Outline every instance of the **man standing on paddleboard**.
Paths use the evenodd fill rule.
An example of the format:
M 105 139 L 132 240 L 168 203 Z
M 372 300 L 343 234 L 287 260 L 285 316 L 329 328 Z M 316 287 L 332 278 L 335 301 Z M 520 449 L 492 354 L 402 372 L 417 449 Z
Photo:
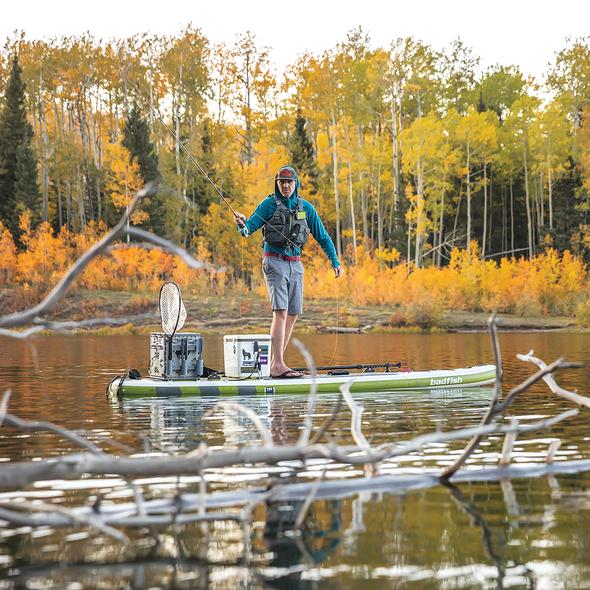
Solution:
M 234 213 L 241 235 L 247 237 L 262 228 L 264 236 L 263 247 L 263 271 L 273 312 L 271 331 L 272 357 L 270 371 L 272 378 L 297 378 L 303 375 L 289 368 L 284 361 L 284 352 L 288 343 L 298 316 L 302 313 L 303 301 L 303 279 L 304 269 L 301 260 L 301 253 L 310 233 L 323 249 L 333 269 L 335 277 L 339 278 L 343 272 L 333 243 L 313 205 L 299 196 L 299 180 L 296 170 L 289 166 L 283 166 L 276 173 L 274 183 L 274 192 L 263 200 L 248 219 L 241 213 Z

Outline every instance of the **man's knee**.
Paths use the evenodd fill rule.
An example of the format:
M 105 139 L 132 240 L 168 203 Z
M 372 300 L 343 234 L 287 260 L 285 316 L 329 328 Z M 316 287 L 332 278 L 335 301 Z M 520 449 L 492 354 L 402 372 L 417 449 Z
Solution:
M 273 310 L 273 315 L 278 318 L 282 319 L 286 319 L 287 315 L 287 311 L 286 309 L 282 309 L 280 310 Z

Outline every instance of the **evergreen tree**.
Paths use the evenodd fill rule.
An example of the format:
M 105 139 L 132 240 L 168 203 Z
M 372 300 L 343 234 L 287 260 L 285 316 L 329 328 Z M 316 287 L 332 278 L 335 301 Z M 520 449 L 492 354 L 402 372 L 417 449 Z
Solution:
M 319 176 L 313 143 L 307 131 L 307 121 L 299 109 L 295 121 L 295 132 L 290 143 L 290 150 L 293 164 L 300 174 L 302 173 L 307 176 L 311 184 L 310 194 L 315 194 L 318 190 L 318 176 Z
M 154 145 L 151 141 L 148 123 L 142 116 L 138 105 L 135 103 L 127 118 L 123 132 L 123 145 L 130 153 L 133 161 L 137 162 L 144 183 L 153 182 L 158 182 L 161 178 L 158 159 Z M 161 233 L 164 224 L 165 210 L 163 198 L 159 193 L 143 200 L 142 207 L 150 216 L 145 226 L 152 231 Z
M 145 183 L 156 181 L 160 179 L 158 160 L 153 143 L 150 140 L 149 126 L 143 117 L 137 104 L 135 104 L 129 114 L 125 124 L 124 131 L 123 145 L 128 149 L 131 154 L 133 159 L 137 162 L 140 168 L 140 172 Z
M 6 86 L 4 106 L 0 115 L 0 218 L 15 235 L 18 228 L 19 215 L 26 209 L 30 209 L 35 217 L 38 211 L 39 188 L 37 182 L 37 162 L 31 145 L 33 130 L 26 117 L 25 98 L 25 87 L 22 77 L 22 72 L 16 54 L 13 58 L 11 71 Z

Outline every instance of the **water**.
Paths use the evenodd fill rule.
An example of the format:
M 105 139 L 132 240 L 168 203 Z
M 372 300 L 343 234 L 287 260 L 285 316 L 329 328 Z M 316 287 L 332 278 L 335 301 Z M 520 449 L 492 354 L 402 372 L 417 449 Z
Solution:
M 128 531 L 133 543 L 125 547 L 92 529 L 0 528 L 0 588 L 8 588 L 399 588 L 590 588 L 590 473 L 495 482 L 480 482 L 402 492 L 363 492 L 316 500 L 307 515 L 299 539 L 284 535 L 301 503 L 275 504 L 255 508 L 250 559 L 245 563 L 242 531 L 236 523 L 212 523 L 206 532 L 198 525 L 164 528 L 158 548 L 147 530 Z M 215 400 L 138 400 L 110 404 L 103 393 L 109 378 L 132 366 L 144 372 L 147 361 L 147 337 L 56 336 L 38 339 L 35 352 L 25 343 L 0 339 L 0 391 L 12 387 L 10 412 L 23 418 L 52 421 L 75 430 L 83 430 L 93 442 L 102 446 L 107 436 L 133 449 L 176 453 L 194 449 L 202 440 L 211 446 L 251 444 L 259 439 L 248 420 L 231 412 L 207 413 Z M 489 339 L 486 334 L 306 336 L 302 338 L 318 363 L 383 362 L 401 360 L 415 368 L 458 367 L 492 361 Z M 355 399 L 364 406 L 363 430 L 374 445 L 436 430 L 476 425 L 488 403 L 490 389 L 466 392 L 451 389 L 417 393 L 355 395 Z M 502 333 L 501 338 L 507 390 L 533 372 L 535 368 L 515 359 L 515 353 L 532 350 L 548 362 L 559 356 L 583 363 L 590 354 L 590 334 Z M 563 441 L 556 460 L 590 459 L 586 411 L 564 424 L 518 439 L 513 457 L 516 463 L 542 462 L 551 439 Z M 18 494 L 0 492 L 0 503 L 21 498 L 73 505 L 91 501 L 99 494 L 106 500 L 128 500 L 130 489 L 119 477 L 78 483 L 59 481 L 42 482 Z M 256 412 L 271 432 L 276 444 L 296 441 L 306 406 L 305 396 L 237 399 Z M 50 433 L 25 433 L 4 425 L 0 430 L 0 470 L 3 461 L 28 461 L 74 451 L 72 444 Z M 207 477 L 210 490 L 257 488 L 290 471 L 232 468 L 212 471 Z M 429 448 L 425 455 L 409 455 L 383 465 L 383 474 L 404 475 L 442 468 L 460 444 L 448 443 Z M 571 406 L 539 384 L 515 401 L 513 413 L 524 421 L 555 415 Z M 561 386 L 588 394 L 588 368 L 557 373 Z M 495 464 L 501 439 L 494 436 L 471 461 L 471 468 Z M 350 413 L 342 410 L 330 431 L 338 442 L 350 443 Z M 222 342 L 219 336 L 206 337 L 206 365 L 222 366 Z M 154 478 L 145 481 L 146 497 L 156 497 L 174 486 L 174 479 Z M 336 397 L 321 397 L 314 415 L 317 424 L 332 412 Z M 336 466 L 327 471 L 327 477 L 351 478 L 363 474 L 359 467 Z M 322 471 L 313 462 L 299 479 L 308 482 Z M 294 366 L 304 363 L 294 352 L 288 359 Z M 198 485 L 188 477 L 185 489 L 195 491 Z

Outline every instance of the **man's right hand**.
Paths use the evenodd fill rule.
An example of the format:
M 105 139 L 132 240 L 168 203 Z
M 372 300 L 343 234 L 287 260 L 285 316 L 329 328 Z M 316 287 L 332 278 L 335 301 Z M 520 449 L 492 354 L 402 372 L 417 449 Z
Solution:
M 238 212 L 234 212 L 234 216 L 237 224 L 241 227 L 244 227 L 245 225 L 246 216 L 243 214 Z

